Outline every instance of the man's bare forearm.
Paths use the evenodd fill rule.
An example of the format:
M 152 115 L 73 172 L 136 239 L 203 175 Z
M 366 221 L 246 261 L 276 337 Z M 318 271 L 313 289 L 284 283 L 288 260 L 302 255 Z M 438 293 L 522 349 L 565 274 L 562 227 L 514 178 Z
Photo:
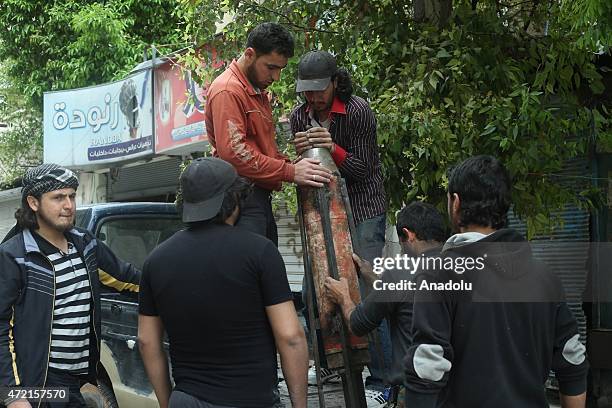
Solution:
M 170 399 L 171 387 L 167 356 L 161 346 L 145 345 L 141 345 L 140 350 L 147 375 L 152 385 L 161 408 L 167 408 Z
M 308 353 L 306 339 L 302 336 L 290 341 L 282 342 L 285 344 L 277 344 L 281 360 L 282 369 L 287 385 L 293 408 L 306 408 L 307 404 L 307 391 Z
M 347 326 L 350 328 L 350 324 L 351 316 L 352 312 L 355 310 L 356 306 L 354 302 L 349 298 L 350 299 L 344 299 L 343 303 L 341 305 L 342 314 Z
M 585 408 L 586 404 L 586 393 L 581 394 L 576 396 L 568 396 L 560 393 L 560 400 L 562 408 Z

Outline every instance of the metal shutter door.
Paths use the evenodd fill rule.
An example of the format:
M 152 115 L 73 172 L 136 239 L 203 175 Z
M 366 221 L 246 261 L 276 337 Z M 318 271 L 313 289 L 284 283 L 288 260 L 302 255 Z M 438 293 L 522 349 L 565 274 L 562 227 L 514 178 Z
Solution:
M 292 291 L 297 292 L 301 291 L 304 272 L 303 255 L 301 236 L 297 214 L 290 214 L 285 204 L 279 206 L 275 212 L 275 217 L 278 229 L 278 248 L 283 258 L 286 267 L 288 280 Z
M 565 288 L 568 304 L 578 322 L 582 341 L 586 342 L 586 322 L 582 307 L 582 294 L 585 288 L 587 275 L 587 262 L 589 254 L 590 232 L 589 226 L 590 216 L 588 212 L 573 205 L 567 205 L 562 211 L 554 213 L 552 217 L 559 216 L 563 221 L 563 225 L 557 226 L 551 234 L 533 237 L 532 244 L 534 257 L 546 263 L 560 278 Z M 589 183 L 587 178 L 582 179 L 577 177 L 588 177 L 590 173 L 586 159 L 577 159 L 568 162 L 560 174 L 566 178 L 560 177 L 561 184 L 571 188 L 577 193 Z M 525 223 L 521 222 L 512 212 L 508 215 L 510 227 L 518 230 L 526 236 L 527 229 Z
M 174 157 L 130 167 L 118 168 L 118 176 L 114 177 L 109 176 L 107 190 L 107 201 L 117 201 L 134 199 L 167 194 L 175 194 L 178 186 L 178 181 L 180 174 L 180 158 Z

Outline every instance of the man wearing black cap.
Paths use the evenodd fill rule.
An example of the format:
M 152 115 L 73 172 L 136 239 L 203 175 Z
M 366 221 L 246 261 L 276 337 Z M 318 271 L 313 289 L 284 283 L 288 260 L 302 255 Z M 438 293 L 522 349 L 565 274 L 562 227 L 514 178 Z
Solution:
M 73 172 L 54 164 L 44 164 L 27 171 L 23 181 L 21 208 L 16 213 L 19 232 L 0 246 L 0 387 L 63 387 L 69 390 L 69 401 L 65 403 L 49 403 L 49 407 L 86 407 L 79 389 L 84 382 L 96 383 L 99 358 L 101 325 L 99 268 L 126 285 L 127 290 L 137 291 L 140 272 L 130 265 L 119 260 L 106 245 L 98 241 L 87 231 L 74 227 L 76 207 L 74 198 L 79 181 Z M 39 400 L 17 400 L 9 398 L 3 401 L 10 408 L 39 406 Z
M 292 131 L 295 135 L 294 143 L 298 154 L 313 147 L 324 147 L 329 149 L 336 164 L 346 182 L 353 214 L 356 223 L 359 244 L 358 253 L 361 257 L 371 262 L 373 258 L 381 256 L 384 243 L 386 200 L 376 135 L 376 119 L 366 100 L 352 94 L 353 87 L 348 72 L 342 68 L 337 68 L 335 58 L 326 51 L 311 51 L 303 56 L 298 65 L 298 79 L 296 91 L 305 95 L 306 102 L 297 107 L 291 114 Z
M 178 207 L 188 228 L 177 233 L 154 250 L 144 264 L 140 295 L 139 344 L 146 370 L 161 407 L 193 408 L 238 407 L 277 407 L 280 403 L 277 385 L 277 346 L 293 407 L 306 408 L 308 358 L 306 340 L 294 307 L 283 261 L 275 245 L 265 237 L 233 227 L 240 215 L 241 208 L 251 192 L 251 184 L 239 175 L 231 164 L 216 158 L 201 158 L 191 163 L 180 177 L 182 200 Z M 172 391 L 167 362 L 162 342 L 165 329 L 170 344 L 172 371 L 175 386 Z
M 357 254 L 371 263 L 375 257 L 381 257 L 385 241 L 386 199 L 377 142 L 376 121 L 374 114 L 365 100 L 352 94 L 353 88 L 347 69 L 338 68 L 334 57 L 326 51 L 310 51 L 301 58 L 298 67 L 298 78 L 296 91 L 304 95 L 306 102 L 295 108 L 290 117 L 292 131 L 295 136 L 294 143 L 298 154 L 313 147 L 323 147 L 329 149 L 333 159 L 346 183 L 351 206 L 356 225 Z M 380 358 L 374 357 L 370 369 L 372 376 L 367 379 L 366 385 L 380 392 L 383 388 L 384 370 L 380 365 Z M 387 323 L 384 321 L 379 331 L 386 367 L 390 361 L 390 344 Z M 371 352 L 374 356 L 380 353 Z

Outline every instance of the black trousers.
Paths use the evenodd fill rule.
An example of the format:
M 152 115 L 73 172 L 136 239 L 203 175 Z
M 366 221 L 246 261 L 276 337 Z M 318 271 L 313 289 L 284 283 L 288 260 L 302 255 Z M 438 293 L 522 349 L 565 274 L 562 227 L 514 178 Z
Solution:
M 173 390 L 170 399 L 169 404 L 169 408 L 237 408 L 230 406 L 213 404 L 196 398 L 189 394 L 177 390 Z M 280 408 L 284 406 L 279 401 L 268 408 Z
M 46 402 L 46 408 L 86 408 L 87 406 L 83 397 L 80 391 L 81 386 L 86 382 L 82 377 L 77 376 L 65 371 L 49 368 L 47 378 L 46 387 L 63 387 L 68 388 L 69 400 L 68 402 Z
M 271 201 L 271 192 L 267 190 L 258 187 L 254 187 L 253 193 L 240 210 L 240 216 L 236 226 L 266 237 L 272 241 L 278 247 L 278 238 L 277 227 L 272 210 Z

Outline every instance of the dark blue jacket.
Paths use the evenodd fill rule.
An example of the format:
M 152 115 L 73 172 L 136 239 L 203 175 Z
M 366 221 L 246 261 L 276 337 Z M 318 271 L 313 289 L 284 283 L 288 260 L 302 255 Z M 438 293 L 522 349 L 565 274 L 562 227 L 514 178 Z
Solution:
M 31 232 L 26 229 L 0 245 L 0 387 L 40 387 L 45 386 L 49 361 L 55 294 L 55 282 L 53 266 L 49 259 L 41 252 Z M 67 233 L 84 261 L 88 275 L 92 297 L 92 327 L 90 343 L 90 354 L 88 380 L 96 384 L 97 366 L 99 361 L 101 325 L 100 292 L 100 273 L 126 283 L 123 287 L 128 290 L 137 291 L 141 272 L 129 264 L 118 259 L 104 243 L 100 242 L 87 230 L 74 228 Z M 4 400 L 7 405 L 11 400 Z

